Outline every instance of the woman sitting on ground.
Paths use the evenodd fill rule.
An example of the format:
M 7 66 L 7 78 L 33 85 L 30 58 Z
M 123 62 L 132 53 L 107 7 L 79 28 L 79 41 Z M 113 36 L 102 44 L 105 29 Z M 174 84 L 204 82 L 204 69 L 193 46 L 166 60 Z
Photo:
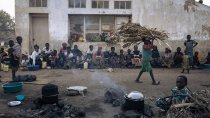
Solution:
M 100 68 L 102 68 L 103 64 L 103 60 L 104 56 L 102 51 L 102 47 L 98 47 L 98 49 L 94 55 L 94 61 L 97 67 L 98 66 Z
M 41 54 L 41 50 L 40 50 L 38 45 L 35 45 L 34 48 L 34 50 L 30 58 L 30 61 L 29 61 L 31 65 L 36 66 L 34 65 L 39 65 L 40 69 L 42 67 Z
M 165 51 L 165 52 L 162 58 L 164 68 L 165 67 L 170 68 L 172 63 L 172 58 L 173 60 L 172 54 L 170 50 L 171 49 L 166 48 Z

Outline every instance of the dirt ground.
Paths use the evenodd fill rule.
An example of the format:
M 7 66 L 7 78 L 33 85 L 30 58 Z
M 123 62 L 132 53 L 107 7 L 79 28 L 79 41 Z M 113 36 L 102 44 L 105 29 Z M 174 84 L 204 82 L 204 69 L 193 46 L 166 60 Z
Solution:
M 104 94 L 106 89 L 111 87 L 116 86 L 120 87 L 128 93 L 135 90 L 143 93 L 147 97 L 159 97 L 163 96 L 170 95 L 170 89 L 174 87 L 176 78 L 179 74 L 181 76 L 180 69 L 154 69 L 154 74 L 156 79 L 161 81 L 161 84 L 159 86 L 155 86 L 151 85 L 152 82 L 148 73 L 143 74 L 142 79 L 143 83 L 135 83 L 134 81 L 140 69 L 116 69 L 115 72 L 110 73 L 105 70 L 95 70 L 95 72 L 91 72 L 88 70 L 42 70 L 34 72 L 24 71 L 26 72 L 20 71 L 17 73 L 21 75 L 26 74 L 35 74 L 38 78 L 42 79 L 48 79 L 52 80 L 52 83 L 59 86 L 59 98 L 63 100 L 66 104 L 67 103 L 85 108 L 87 118 L 111 118 L 120 111 L 119 107 L 114 108 L 111 104 L 104 104 L 103 99 Z M 20 93 L 12 94 L 5 94 L 0 86 L 0 113 L 14 113 L 12 114 L 18 113 L 21 108 L 30 108 L 33 100 L 38 97 L 41 97 L 41 91 L 42 85 L 24 84 L 23 89 Z M 204 89 L 210 87 L 210 70 L 191 70 L 189 74 L 185 74 L 188 78 L 188 87 L 193 91 Z M 85 97 L 81 96 L 71 97 L 65 95 L 64 92 L 67 87 L 72 86 L 76 86 L 74 85 L 86 86 L 88 87 L 88 91 Z M 26 99 L 21 106 L 11 108 L 6 105 L 10 101 L 15 100 L 15 96 L 20 94 L 25 95 Z M 4 78 L 11 78 L 11 73 L 9 72 L 6 73 L 2 72 L 0 74 L 3 77 L 0 79 L 4 80 Z

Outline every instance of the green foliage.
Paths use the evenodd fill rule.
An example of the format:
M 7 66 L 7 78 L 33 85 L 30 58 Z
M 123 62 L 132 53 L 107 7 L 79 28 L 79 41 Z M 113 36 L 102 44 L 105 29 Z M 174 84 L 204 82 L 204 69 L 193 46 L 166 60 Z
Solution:
M 2 10 L 0 10 L 0 40 L 5 40 L 14 38 L 15 32 L 15 25 L 14 18 L 10 18 L 12 17 L 6 12 Z

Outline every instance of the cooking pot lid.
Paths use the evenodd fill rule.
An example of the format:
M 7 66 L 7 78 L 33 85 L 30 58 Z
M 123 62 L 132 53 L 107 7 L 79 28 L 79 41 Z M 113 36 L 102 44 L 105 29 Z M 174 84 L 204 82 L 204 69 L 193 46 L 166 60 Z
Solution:
M 130 92 L 127 96 L 127 98 L 134 100 L 144 100 L 144 96 L 141 92 L 135 91 Z

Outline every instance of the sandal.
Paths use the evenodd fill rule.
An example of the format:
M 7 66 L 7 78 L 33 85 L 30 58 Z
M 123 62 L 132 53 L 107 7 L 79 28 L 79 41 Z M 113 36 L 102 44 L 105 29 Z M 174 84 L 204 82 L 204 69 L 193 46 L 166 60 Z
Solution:
M 144 83 L 142 81 L 136 80 L 134 81 L 137 83 Z
M 154 83 L 153 81 L 152 85 L 159 85 L 160 83 L 160 81 L 156 82 Z

